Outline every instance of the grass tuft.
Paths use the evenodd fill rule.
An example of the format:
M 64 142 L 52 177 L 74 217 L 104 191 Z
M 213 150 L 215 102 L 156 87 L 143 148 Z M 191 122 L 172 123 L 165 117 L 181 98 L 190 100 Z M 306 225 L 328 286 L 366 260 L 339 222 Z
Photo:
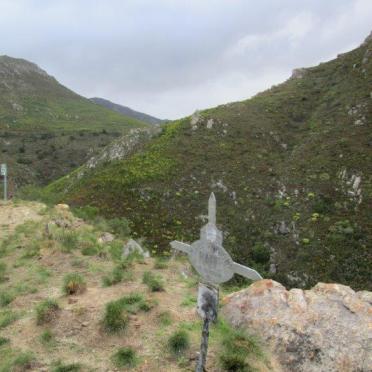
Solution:
M 78 273 L 69 273 L 71 274 L 67 274 L 64 278 L 63 285 L 62 289 L 64 294 L 69 295 L 78 294 L 84 292 L 86 289 L 86 283 L 83 277 Z
M 111 359 L 116 368 L 131 368 L 135 367 L 138 363 L 138 358 L 136 354 L 136 351 L 130 347 L 123 347 L 125 348 L 121 348 L 116 352 L 112 355 Z
M 241 330 L 237 330 L 228 326 L 226 323 L 220 321 L 219 326 L 222 337 L 222 351 L 219 357 L 220 364 L 223 369 L 227 371 L 234 371 L 249 372 L 255 369 L 250 365 L 249 360 L 250 357 L 256 359 L 264 358 L 257 339 L 253 336 Z
M 163 326 L 170 326 L 168 325 L 172 324 L 172 317 L 170 312 L 168 311 L 163 311 L 165 312 L 161 312 L 158 316 L 159 323 Z
M 0 329 L 7 327 L 9 325 L 18 319 L 18 315 L 14 312 L 10 310 L 0 311 Z
M 170 337 L 168 341 L 168 344 L 169 348 L 173 354 L 181 354 L 189 348 L 190 344 L 189 336 L 187 332 L 183 330 L 178 330 L 173 333 Z
M 5 291 L 0 293 L 0 307 L 4 307 L 11 303 L 14 299 L 15 298 L 14 295 L 8 292 Z
M 51 370 L 51 372 L 77 372 L 81 371 L 81 366 L 79 363 L 65 364 L 64 364 L 60 361 L 59 360 Z
M 143 275 L 143 283 L 147 285 L 152 292 L 164 291 L 164 285 L 162 280 L 160 276 L 154 274 L 148 271 L 145 271 Z
M 125 311 L 122 304 L 118 301 L 113 301 L 106 304 L 105 313 L 103 320 L 103 325 L 105 330 L 109 333 L 117 333 L 123 331 L 127 327 L 129 320 L 128 314 Z
M 45 346 L 50 346 L 54 344 L 55 340 L 54 336 L 51 330 L 47 329 L 41 333 L 41 334 L 39 338 L 40 342 Z
M 36 321 L 38 325 L 39 325 L 52 322 L 56 317 L 58 312 L 60 309 L 58 304 L 55 300 L 51 299 L 46 299 L 37 305 L 36 310 Z

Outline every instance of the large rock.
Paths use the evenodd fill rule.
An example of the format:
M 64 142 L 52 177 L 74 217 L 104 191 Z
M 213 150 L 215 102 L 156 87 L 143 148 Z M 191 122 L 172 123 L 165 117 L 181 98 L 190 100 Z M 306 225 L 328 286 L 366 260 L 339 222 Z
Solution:
M 148 251 L 147 251 L 141 247 L 141 245 L 134 240 L 133 239 L 129 239 L 124 245 L 123 247 L 122 254 L 123 257 L 126 257 L 132 253 L 136 252 L 137 253 L 141 255 L 145 258 L 147 258 L 150 256 Z
M 274 353 L 286 371 L 302 371 L 306 372 L 333 371 L 341 372 L 345 371 L 372 371 L 372 351 L 371 347 L 372 337 L 372 293 L 367 291 L 355 292 L 349 287 L 337 284 L 329 284 L 319 283 L 310 290 L 293 289 L 289 291 L 279 283 L 271 280 L 262 280 L 253 284 L 248 288 L 230 295 L 224 299 L 223 315 L 234 326 L 247 329 L 252 332 L 257 334 L 268 343 Z

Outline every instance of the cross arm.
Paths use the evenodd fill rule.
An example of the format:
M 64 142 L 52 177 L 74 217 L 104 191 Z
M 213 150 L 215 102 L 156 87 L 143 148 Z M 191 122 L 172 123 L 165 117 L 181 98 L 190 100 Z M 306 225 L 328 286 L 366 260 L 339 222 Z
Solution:
M 187 254 L 191 253 L 191 246 L 185 243 L 177 241 L 172 241 L 170 244 L 173 249 L 183 252 Z
M 235 273 L 243 276 L 247 278 L 256 281 L 254 280 L 259 280 L 263 279 L 259 273 L 255 270 L 245 266 L 239 264 L 234 262 L 233 265 L 233 269 Z

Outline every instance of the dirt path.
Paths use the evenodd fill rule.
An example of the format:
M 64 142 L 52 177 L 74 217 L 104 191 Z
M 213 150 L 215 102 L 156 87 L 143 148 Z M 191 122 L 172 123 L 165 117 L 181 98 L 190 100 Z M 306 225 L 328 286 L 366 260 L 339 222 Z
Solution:
M 0 202 L 0 239 L 5 238 L 14 230 L 16 226 L 24 223 L 29 220 L 34 220 L 36 221 L 42 219 L 40 212 L 45 208 L 44 204 L 33 202 L 22 202 L 22 204 L 19 204 L 11 202 L 6 203 Z

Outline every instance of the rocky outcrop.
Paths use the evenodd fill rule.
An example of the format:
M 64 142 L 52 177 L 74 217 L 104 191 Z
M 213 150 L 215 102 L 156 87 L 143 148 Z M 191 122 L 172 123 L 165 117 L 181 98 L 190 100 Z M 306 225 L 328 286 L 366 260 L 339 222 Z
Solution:
M 271 280 L 262 280 L 253 284 L 247 289 L 231 294 L 224 299 L 223 315 L 234 327 L 245 328 L 257 334 L 266 341 L 286 371 L 306 372 L 335 371 L 341 372 L 352 371 L 372 371 L 371 331 L 372 321 L 372 293 L 367 291 L 355 292 L 349 287 L 337 284 L 329 284 L 319 283 L 310 290 L 292 289 L 288 291 L 280 284 Z
M 121 137 L 106 147 L 104 149 L 100 154 L 94 157 L 90 158 L 86 164 L 87 169 L 91 169 L 108 162 L 111 162 L 115 160 L 121 160 L 127 157 L 131 154 L 137 150 L 151 139 L 153 135 L 157 134 L 162 130 L 158 128 L 144 129 L 135 128 L 131 130 L 128 134 Z
M 142 248 L 140 244 L 134 240 L 132 239 L 130 239 L 124 244 L 122 252 L 122 257 L 127 257 L 131 254 L 136 253 L 146 258 L 150 257 L 149 252 Z

